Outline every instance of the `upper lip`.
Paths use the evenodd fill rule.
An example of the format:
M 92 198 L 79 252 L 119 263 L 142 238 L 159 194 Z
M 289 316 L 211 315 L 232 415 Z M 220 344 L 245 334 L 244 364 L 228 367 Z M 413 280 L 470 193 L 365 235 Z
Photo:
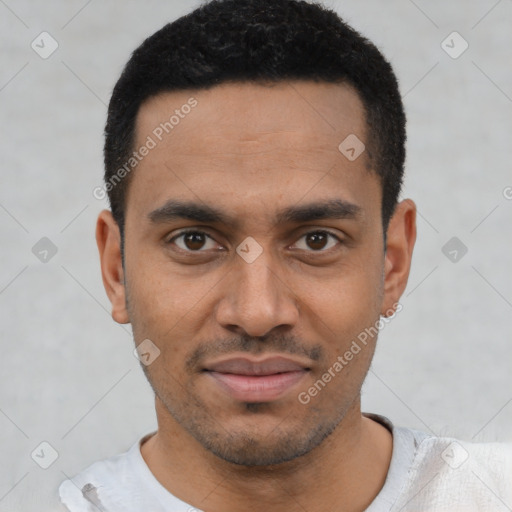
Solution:
M 243 357 L 237 357 L 221 360 L 210 364 L 205 367 L 205 370 L 217 372 L 253 376 L 258 376 L 271 375 L 279 373 L 309 370 L 307 366 L 291 359 L 280 356 L 275 356 L 260 360 Z

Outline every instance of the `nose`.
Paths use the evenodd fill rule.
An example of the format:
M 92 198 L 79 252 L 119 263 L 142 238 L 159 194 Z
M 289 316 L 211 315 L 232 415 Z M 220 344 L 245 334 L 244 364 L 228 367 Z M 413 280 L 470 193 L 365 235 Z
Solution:
M 236 256 L 236 260 L 228 278 L 224 280 L 224 288 L 221 299 L 216 307 L 216 320 L 224 328 L 254 337 L 262 337 L 278 327 L 282 329 L 289 328 L 296 325 L 299 317 L 299 312 L 296 297 L 292 289 L 291 283 L 287 283 L 278 266 L 271 258 L 268 251 L 264 251 L 255 261 L 249 263 Z

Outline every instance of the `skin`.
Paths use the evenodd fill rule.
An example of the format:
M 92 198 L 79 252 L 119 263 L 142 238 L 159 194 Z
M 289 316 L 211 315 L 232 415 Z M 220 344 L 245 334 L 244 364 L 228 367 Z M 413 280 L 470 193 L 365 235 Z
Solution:
M 199 104 L 137 165 L 128 188 L 125 231 L 125 267 L 121 261 L 119 229 L 108 209 L 98 216 L 97 237 L 104 285 L 112 305 L 112 317 L 119 323 L 131 322 L 136 345 L 149 338 L 161 352 L 149 366 L 142 366 L 155 392 L 158 431 L 140 448 L 144 459 L 157 480 L 174 495 L 198 509 L 210 512 L 261 511 L 357 511 L 365 509 L 382 489 L 392 454 L 392 436 L 386 428 L 361 414 L 360 394 L 377 342 L 376 336 L 306 405 L 296 399 L 301 391 L 307 391 L 366 328 L 374 326 L 382 314 L 390 313 L 406 287 L 416 235 L 414 202 L 407 199 L 398 204 L 388 228 L 385 249 L 381 213 L 381 185 L 366 152 L 351 162 L 337 148 L 351 132 L 366 140 L 365 111 L 357 93 L 350 86 L 302 81 L 275 85 L 225 84 L 208 90 L 162 93 L 144 102 L 137 117 L 135 147 L 139 147 L 160 123 L 193 96 Z M 244 354 L 253 357 L 281 354 L 302 362 L 310 371 L 288 392 L 276 400 L 250 405 L 225 394 L 202 369 L 216 358 Z M 238 224 L 206 223 L 183 219 L 151 221 L 148 215 L 171 199 L 211 205 L 234 217 Z M 274 217 L 281 209 L 340 198 L 359 207 L 357 216 L 274 223 Z M 250 264 L 235 251 L 248 235 L 257 241 L 263 252 Z M 185 228 L 198 229 L 209 236 L 174 238 Z M 337 238 L 307 236 L 326 229 Z

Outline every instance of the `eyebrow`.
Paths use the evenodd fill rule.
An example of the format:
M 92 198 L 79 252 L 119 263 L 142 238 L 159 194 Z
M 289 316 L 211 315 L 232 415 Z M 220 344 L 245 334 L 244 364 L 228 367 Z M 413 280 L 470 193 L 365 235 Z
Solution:
M 356 219 L 361 216 L 362 208 L 356 204 L 340 199 L 331 199 L 326 201 L 314 202 L 299 206 L 291 206 L 277 212 L 274 221 L 275 225 L 286 223 L 298 223 L 326 219 Z M 149 213 L 148 218 L 152 223 L 157 224 L 168 222 L 179 219 L 184 219 L 204 223 L 217 223 L 237 227 L 239 223 L 238 219 L 212 206 L 200 203 L 175 200 L 169 200 L 162 206 Z

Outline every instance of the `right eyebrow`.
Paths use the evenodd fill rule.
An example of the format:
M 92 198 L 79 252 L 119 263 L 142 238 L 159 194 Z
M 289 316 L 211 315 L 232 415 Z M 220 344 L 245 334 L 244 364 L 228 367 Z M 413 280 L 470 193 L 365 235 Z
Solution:
M 160 223 L 167 222 L 178 219 L 184 219 L 198 222 L 207 223 L 237 224 L 236 220 L 217 209 L 207 205 L 194 202 L 187 202 L 175 200 L 169 200 L 162 206 L 153 211 L 148 214 L 149 219 L 154 223 Z

